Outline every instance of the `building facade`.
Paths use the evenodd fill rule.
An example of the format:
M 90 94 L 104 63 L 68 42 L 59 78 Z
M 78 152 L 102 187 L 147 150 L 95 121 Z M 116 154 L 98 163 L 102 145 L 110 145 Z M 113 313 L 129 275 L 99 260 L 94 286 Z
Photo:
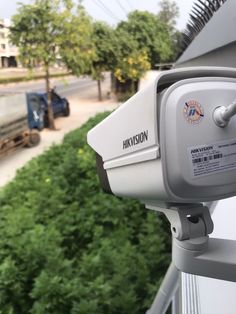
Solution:
M 176 67 L 203 66 L 213 66 L 236 67 L 236 34 L 235 30 L 236 22 L 236 0 L 218 0 L 218 2 L 222 2 L 220 9 L 217 10 L 199 33 L 197 33 L 193 40 L 187 47 L 176 63 Z M 200 23 L 204 16 L 203 14 L 198 16 L 197 22 Z
M 9 31 L 10 21 L 6 19 L 0 19 L 0 68 L 13 67 L 17 67 L 18 48 L 12 45 L 9 40 Z

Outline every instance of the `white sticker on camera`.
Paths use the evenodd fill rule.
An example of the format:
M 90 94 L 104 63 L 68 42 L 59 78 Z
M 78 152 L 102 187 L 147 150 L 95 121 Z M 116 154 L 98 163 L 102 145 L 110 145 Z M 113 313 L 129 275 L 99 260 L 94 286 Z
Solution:
M 201 145 L 188 148 L 188 154 L 191 166 L 192 174 L 194 178 L 208 175 L 236 169 L 236 139 L 232 140 L 229 140 L 212 144 Z

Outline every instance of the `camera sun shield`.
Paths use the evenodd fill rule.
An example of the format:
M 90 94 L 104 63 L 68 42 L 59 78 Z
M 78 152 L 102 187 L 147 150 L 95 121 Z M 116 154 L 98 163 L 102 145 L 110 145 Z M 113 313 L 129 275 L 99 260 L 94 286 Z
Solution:
M 220 106 L 226 106 L 236 98 L 236 71 L 228 68 L 210 68 L 209 67 L 180 69 L 162 72 L 155 81 L 136 94 L 88 133 L 88 143 L 96 151 L 100 176 L 103 187 L 108 191 L 118 196 L 136 198 L 145 203 L 162 202 L 190 203 L 216 200 L 236 195 L 236 120 L 234 116 L 225 129 L 218 127 L 213 118 L 214 110 Z

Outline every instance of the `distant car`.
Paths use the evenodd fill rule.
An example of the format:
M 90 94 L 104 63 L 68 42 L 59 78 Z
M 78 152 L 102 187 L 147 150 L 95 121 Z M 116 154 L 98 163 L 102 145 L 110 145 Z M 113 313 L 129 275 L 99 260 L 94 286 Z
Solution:
M 48 119 L 48 108 L 47 93 L 31 92 L 27 94 L 27 100 L 28 106 L 32 107 L 32 113 L 33 117 L 29 116 L 29 120 L 32 121 L 37 120 L 37 119 L 42 122 L 41 125 L 41 129 L 45 128 L 43 127 L 48 127 L 49 124 Z M 63 98 L 56 93 L 54 89 L 51 90 L 51 95 L 52 105 L 54 117 L 61 116 L 69 117 L 70 113 L 70 106 L 68 100 L 65 98 Z

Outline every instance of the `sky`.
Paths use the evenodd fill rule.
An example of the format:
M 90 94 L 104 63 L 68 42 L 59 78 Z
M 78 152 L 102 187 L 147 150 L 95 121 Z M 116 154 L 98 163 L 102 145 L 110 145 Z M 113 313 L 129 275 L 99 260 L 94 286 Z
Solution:
M 83 4 L 87 10 L 88 13 L 95 19 L 99 20 L 103 20 L 107 22 L 112 25 L 116 25 L 117 22 L 126 18 L 128 12 L 132 11 L 135 9 L 142 10 L 146 10 L 154 13 L 158 13 L 158 0 L 83 0 Z M 190 11 L 193 4 L 193 0 L 175 0 L 179 8 L 180 14 L 176 25 L 179 30 L 184 30 L 188 19 L 188 15 Z M 27 4 L 32 3 L 32 0 L 7 0 L 9 1 L 0 0 L 0 18 L 9 18 L 17 12 L 17 3 L 19 2 Z

